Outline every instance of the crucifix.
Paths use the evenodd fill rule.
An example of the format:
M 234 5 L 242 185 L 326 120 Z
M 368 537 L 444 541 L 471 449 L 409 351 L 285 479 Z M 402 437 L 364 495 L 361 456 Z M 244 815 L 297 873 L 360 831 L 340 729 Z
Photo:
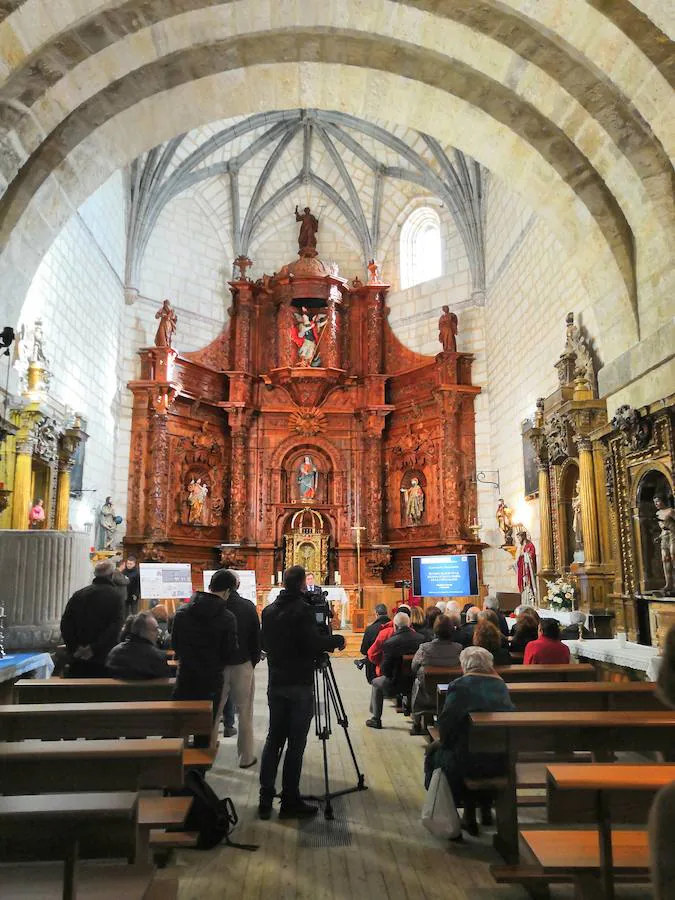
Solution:
M 366 530 L 365 526 L 360 526 L 358 523 L 355 527 L 354 525 L 351 530 L 355 532 L 357 556 L 357 582 L 359 598 L 359 608 L 363 608 L 362 605 L 361 580 L 361 532 Z

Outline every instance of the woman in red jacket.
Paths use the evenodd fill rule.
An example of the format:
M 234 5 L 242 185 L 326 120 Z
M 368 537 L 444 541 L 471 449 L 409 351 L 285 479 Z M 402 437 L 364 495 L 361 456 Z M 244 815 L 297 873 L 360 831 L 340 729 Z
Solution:
M 547 664 L 551 665 L 566 664 L 570 662 L 570 653 L 568 647 L 560 641 L 560 626 L 556 619 L 545 618 L 540 621 L 538 639 L 531 641 L 526 645 L 524 653 L 524 664 Z

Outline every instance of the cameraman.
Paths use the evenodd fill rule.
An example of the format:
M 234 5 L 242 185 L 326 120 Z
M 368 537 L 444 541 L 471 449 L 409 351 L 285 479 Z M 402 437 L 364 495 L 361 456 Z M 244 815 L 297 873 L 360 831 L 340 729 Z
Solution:
M 306 572 L 301 566 L 293 566 L 284 573 L 284 586 L 275 601 L 264 609 L 262 615 L 262 645 L 267 654 L 269 673 L 268 698 L 270 720 L 268 733 L 262 755 L 260 774 L 260 796 L 258 814 L 261 819 L 270 819 L 276 788 L 276 774 L 285 743 L 286 753 L 283 767 L 280 818 L 306 818 L 317 814 L 317 807 L 303 802 L 299 790 L 304 750 L 314 710 L 314 675 L 315 661 L 324 652 L 344 648 L 345 642 L 341 635 L 332 636 L 319 628 L 313 609 L 306 601 Z

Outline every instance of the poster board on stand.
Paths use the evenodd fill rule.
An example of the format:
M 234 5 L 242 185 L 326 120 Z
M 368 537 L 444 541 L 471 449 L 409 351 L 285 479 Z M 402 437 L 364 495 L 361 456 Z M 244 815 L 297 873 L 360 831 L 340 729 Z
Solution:
M 256 575 L 254 570 L 231 570 L 236 573 L 240 580 L 240 584 L 238 590 L 239 595 L 243 598 L 249 599 L 255 606 L 257 602 L 256 587 Z M 216 570 L 204 570 L 203 575 L 203 587 L 204 591 L 208 591 L 208 587 L 211 579 Z
M 192 582 L 191 565 L 187 563 L 139 563 L 140 573 L 141 597 L 143 601 L 175 599 L 173 600 L 189 599 L 192 594 Z

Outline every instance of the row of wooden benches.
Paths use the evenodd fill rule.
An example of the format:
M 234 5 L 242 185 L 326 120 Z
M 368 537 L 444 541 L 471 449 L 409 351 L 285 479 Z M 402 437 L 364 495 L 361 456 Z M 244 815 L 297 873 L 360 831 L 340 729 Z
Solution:
M 468 790 L 492 793 L 495 799 L 496 829 L 494 844 L 509 865 L 492 867 L 497 881 L 524 883 L 535 895 L 551 881 L 575 881 L 578 897 L 612 899 L 615 880 L 640 881 L 649 879 L 649 858 L 646 829 L 648 811 L 656 791 L 675 777 L 675 766 L 664 763 L 626 765 L 613 762 L 618 751 L 657 754 L 664 760 L 675 760 L 675 713 L 661 705 L 652 683 L 625 682 L 619 683 L 596 682 L 593 667 L 573 665 L 553 668 L 557 680 L 550 680 L 551 666 L 509 667 L 501 671 L 517 711 L 510 713 L 472 713 L 468 753 L 503 752 L 508 761 L 506 778 L 467 781 Z M 438 710 L 442 709 L 450 680 L 462 673 L 434 668 L 425 674 L 427 691 L 436 691 Z M 548 826 L 519 829 L 518 809 L 547 803 Z M 546 788 L 546 798 L 519 795 L 519 791 Z M 436 728 L 430 728 L 431 737 L 439 737 Z
M 182 827 L 192 802 L 188 797 L 163 797 L 164 790 L 182 788 L 186 769 L 211 765 L 215 750 L 189 747 L 188 736 L 211 734 L 211 705 L 208 701 L 180 702 L 146 697 L 170 697 L 172 681 L 131 683 L 108 680 L 51 679 L 45 682 L 26 680 L 15 684 L 14 703 L 0 707 L 0 838 L 0 858 L 5 863 L 0 872 L 0 897 L 39 896 L 77 897 L 78 878 L 84 879 L 87 897 L 112 896 L 111 884 L 130 897 L 176 897 L 177 883 L 164 878 L 156 885 L 150 852 L 175 846 L 194 846 L 197 835 L 167 830 Z M 78 867 L 79 857 L 100 859 L 123 858 L 134 864 L 95 870 L 99 877 L 90 883 L 90 871 Z M 17 862 L 36 860 L 64 860 L 62 888 L 49 866 L 25 868 Z M 43 702 L 48 696 L 39 692 L 45 684 L 48 692 L 67 686 L 58 698 L 68 697 L 68 702 Z

